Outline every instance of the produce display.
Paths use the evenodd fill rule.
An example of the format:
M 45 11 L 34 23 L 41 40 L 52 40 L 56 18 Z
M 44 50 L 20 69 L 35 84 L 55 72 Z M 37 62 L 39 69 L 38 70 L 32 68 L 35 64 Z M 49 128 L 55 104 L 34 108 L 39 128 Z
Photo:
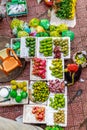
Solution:
M 55 126 L 46 126 L 45 130 L 63 130 L 65 129 L 57 125 L 53 125 Z
M 57 26 L 54 25 L 50 25 L 50 36 L 53 37 L 61 37 L 63 35 L 61 35 L 63 31 L 67 31 L 68 30 L 68 26 L 65 24 L 61 24 Z
M 12 45 L 12 49 L 14 50 L 17 55 L 20 55 L 20 43 L 21 45 L 20 41 L 21 43 L 20 39 L 14 39 L 14 37 L 11 41 Z
M 65 115 L 64 110 L 59 110 L 58 112 L 54 112 L 54 123 L 56 124 L 60 124 L 60 123 L 64 124 L 65 122 Z
M 59 38 L 61 39 L 54 39 L 53 42 L 55 46 L 60 46 L 61 47 L 61 51 L 64 55 L 64 57 L 68 55 L 69 51 L 69 41 L 66 37 L 66 39 Z
M 36 47 L 35 49 L 36 45 L 36 39 L 32 37 L 27 37 L 26 40 L 26 47 L 30 48 L 29 49 L 28 54 L 29 52 L 29 57 L 34 57 L 35 55 L 35 51 Z
M 48 99 L 49 93 L 49 89 L 47 83 L 43 81 L 36 81 L 32 86 L 32 91 L 33 89 L 32 95 L 34 98 L 34 102 L 44 102 Z
M 65 23 L 59 24 L 61 25 L 55 25 L 57 26 L 49 24 L 50 22 L 49 20 L 45 19 L 40 19 L 42 20 L 35 18 L 31 19 L 28 24 L 27 22 L 26 22 L 22 20 L 20 20 L 16 18 L 14 18 L 11 23 L 10 26 L 12 30 L 13 35 L 20 38 L 21 37 L 33 36 L 40 37 L 63 37 L 67 36 L 70 37 L 71 40 L 75 39 L 74 38 L 74 32 L 70 31 L 68 27 Z
M 74 19 L 75 15 L 75 11 L 76 3 L 77 0 L 54 0 L 54 7 L 56 15 L 56 17 L 58 17 L 62 19 L 72 19 L 70 20 Z
M 54 97 L 50 97 L 49 101 L 50 100 L 49 106 L 56 110 L 58 110 L 58 108 L 64 108 L 65 106 L 65 99 L 64 94 L 55 94 Z
M 52 42 L 52 38 L 46 38 L 42 40 L 40 40 L 40 43 L 39 52 L 45 56 L 45 57 L 52 56 L 53 47 Z
M 57 79 L 55 80 L 49 80 L 49 86 L 50 92 L 55 93 L 64 93 L 65 89 L 64 91 L 65 87 L 64 81 L 62 81 L 62 82 Z
M 33 63 L 32 68 L 32 74 L 41 78 L 44 79 L 46 78 L 46 60 L 39 58 L 33 58 L 33 62 L 32 65 Z
M 27 82 L 26 81 L 18 82 L 15 80 L 13 80 L 10 82 L 11 84 L 10 97 L 14 99 L 15 99 L 16 102 L 19 103 L 24 99 L 26 99 L 28 95 L 27 90 Z
M 63 79 L 63 67 L 62 60 L 60 59 L 53 59 L 51 63 L 51 66 L 49 66 L 50 72 L 51 70 L 51 75 L 56 78 Z
M 85 63 L 86 63 L 86 56 L 82 53 L 80 52 L 75 55 L 75 59 L 74 59 L 77 64 L 81 65 Z
M 45 108 L 44 107 L 34 106 L 32 109 L 32 114 L 36 115 L 35 116 L 35 119 L 39 121 L 44 121 L 45 119 Z

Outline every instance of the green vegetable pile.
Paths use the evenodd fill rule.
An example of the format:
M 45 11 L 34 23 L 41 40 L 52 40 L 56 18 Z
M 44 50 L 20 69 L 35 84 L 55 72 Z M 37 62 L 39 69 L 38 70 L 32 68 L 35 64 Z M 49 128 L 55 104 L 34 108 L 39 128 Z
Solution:
M 50 35 L 46 32 L 40 32 L 36 34 L 36 37 L 48 37 Z
M 29 56 L 31 57 L 35 56 L 35 46 L 36 42 L 35 38 L 31 37 L 27 37 L 26 40 L 26 47 L 29 47 Z
M 49 107 L 50 105 L 53 109 L 58 110 L 58 108 L 64 108 L 65 106 L 65 99 L 64 94 L 55 94 L 53 99 L 51 96 L 49 100 L 50 100 L 50 102 Z
M 13 80 L 10 82 L 11 84 L 10 97 L 15 99 L 16 102 L 19 103 L 24 99 L 26 99 L 28 95 L 27 90 L 27 82 L 25 81 L 21 82 L 17 82 L 14 80 Z
M 65 129 L 60 126 L 56 125 L 54 126 L 48 126 L 44 129 L 47 130 L 63 130 Z
M 55 46 L 60 46 L 61 48 L 61 52 L 63 53 L 64 57 L 68 55 L 69 51 L 68 53 L 69 49 L 69 45 L 67 44 L 69 44 L 68 39 L 64 39 L 60 38 L 61 39 L 57 39 L 53 40 L 53 42 Z
M 40 41 L 40 47 L 39 52 L 43 54 L 45 57 L 50 56 L 52 56 L 53 47 L 52 42 L 52 38 L 46 38 Z
M 52 64 L 49 68 L 51 71 L 52 72 L 51 75 L 57 78 L 62 79 L 63 79 L 63 69 L 62 60 L 60 59 L 53 59 L 52 62 Z
M 56 16 L 62 19 L 74 19 L 75 13 L 76 0 L 60 0 L 60 2 L 55 2 L 55 6 L 54 4 L 56 12 Z M 55 0 L 55 1 L 56 1 L 57 0 Z
M 49 93 L 49 89 L 46 83 L 47 82 L 40 81 L 36 81 L 33 85 L 32 87 L 33 91 L 32 96 L 34 97 L 34 101 L 37 102 L 37 101 L 40 102 L 44 102 L 48 99 Z

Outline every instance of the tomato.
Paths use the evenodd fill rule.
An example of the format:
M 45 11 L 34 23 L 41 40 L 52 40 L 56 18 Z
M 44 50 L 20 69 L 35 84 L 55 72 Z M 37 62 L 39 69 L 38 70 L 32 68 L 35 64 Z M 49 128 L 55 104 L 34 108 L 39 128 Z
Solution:
M 38 117 L 39 117 L 40 120 L 41 118 L 43 121 L 43 115 L 41 114 L 40 113 Z
M 36 112 L 36 110 L 33 109 L 32 112 L 34 115 Z

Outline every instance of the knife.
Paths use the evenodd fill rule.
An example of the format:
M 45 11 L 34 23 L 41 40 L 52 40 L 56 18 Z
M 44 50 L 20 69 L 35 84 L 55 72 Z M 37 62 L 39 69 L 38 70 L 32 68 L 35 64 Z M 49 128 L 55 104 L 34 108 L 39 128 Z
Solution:
M 7 99 L 1 100 L 0 103 L 12 100 L 9 98 Z

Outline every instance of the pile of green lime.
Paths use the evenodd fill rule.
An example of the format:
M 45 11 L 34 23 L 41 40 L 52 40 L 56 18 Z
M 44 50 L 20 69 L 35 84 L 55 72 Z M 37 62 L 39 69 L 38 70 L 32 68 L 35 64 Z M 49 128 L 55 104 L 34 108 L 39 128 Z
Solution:
M 65 99 L 64 94 L 55 94 L 53 98 L 51 96 L 50 99 L 50 104 L 49 104 L 53 109 L 58 110 L 58 108 L 64 108 L 65 106 Z
M 11 89 L 10 94 L 11 98 L 14 98 L 16 102 L 20 103 L 23 99 L 26 99 L 28 95 L 27 90 L 27 82 L 25 81 L 20 82 L 16 82 L 16 80 L 13 80 L 9 83 L 11 83 Z M 18 93 L 18 91 L 19 91 L 19 92 Z
M 46 126 L 45 130 L 63 130 L 65 129 L 60 126 L 56 125 L 52 126 Z
M 35 103 L 36 102 L 44 102 L 48 99 L 49 93 L 49 89 L 47 83 L 43 81 L 36 81 L 35 83 L 34 81 L 33 87 L 32 85 L 33 91 L 32 95 L 33 95 Z

